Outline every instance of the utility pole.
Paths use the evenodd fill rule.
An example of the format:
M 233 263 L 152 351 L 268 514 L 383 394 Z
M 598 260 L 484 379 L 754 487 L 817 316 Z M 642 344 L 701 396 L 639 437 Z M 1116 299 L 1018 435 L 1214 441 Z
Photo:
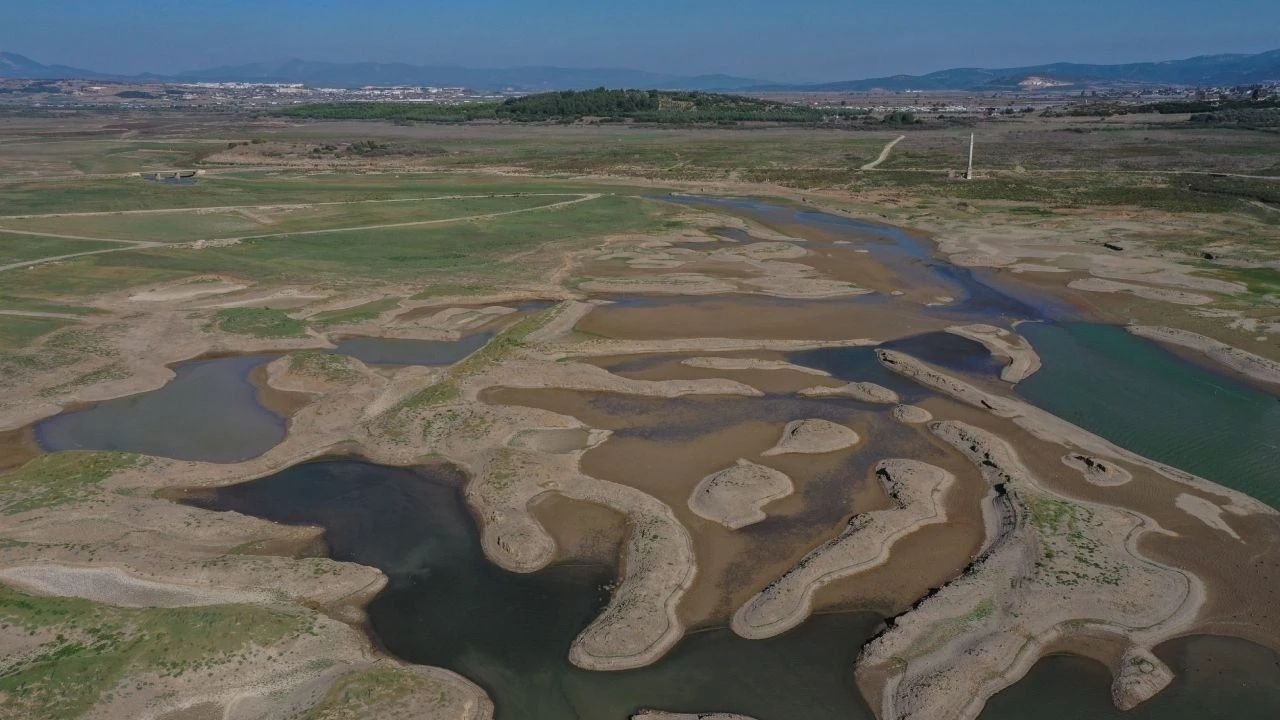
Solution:
M 974 134 L 971 132 L 969 152 L 968 167 L 965 177 L 966 180 L 972 180 L 973 178 L 974 139 Z

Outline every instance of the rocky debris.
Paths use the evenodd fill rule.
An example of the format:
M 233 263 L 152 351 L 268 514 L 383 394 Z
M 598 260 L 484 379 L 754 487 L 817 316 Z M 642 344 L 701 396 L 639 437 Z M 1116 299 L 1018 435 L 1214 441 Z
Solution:
M 1127 648 L 1119 664 L 1119 670 L 1114 679 L 1111 688 L 1111 693 L 1114 705 L 1121 711 L 1127 711 L 1153 697 L 1169 685 L 1174 676 L 1170 668 L 1148 649 L 1134 645 Z
M 1113 462 L 1078 453 L 1070 453 L 1063 456 L 1062 463 L 1079 471 L 1089 483 L 1101 486 L 1113 486 L 1120 485 L 1130 482 L 1133 478 L 1131 473 Z
M 907 424 L 920 424 L 928 422 L 933 419 L 933 415 L 926 409 L 913 405 L 904 405 L 897 405 L 891 412 L 894 419 Z
M 837 451 L 857 444 L 860 440 L 859 434 L 849 428 L 823 419 L 807 419 L 788 422 L 777 444 L 761 454 L 767 456 L 795 453 L 816 454 Z
M 690 509 L 699 516 L 719 523 L 731 529 L 737 529 L 763 520 L 767 517 L 761 508 L 773 501 L 790 495 L 794 489 L 791 479 L 785 474 L 775 469 L 753 463 L 745 459 L 739 459 L 735 465 L 707 476 L 700 481 L 693 491 L 688 502 Z

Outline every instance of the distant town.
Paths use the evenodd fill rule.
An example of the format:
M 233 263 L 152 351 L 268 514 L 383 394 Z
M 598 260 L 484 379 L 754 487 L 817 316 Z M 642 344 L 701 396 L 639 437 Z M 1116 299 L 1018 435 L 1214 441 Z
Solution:
M 55 110 L 81 109 L 246 111 L 280 109 L 301 104 L 347 102 L 388 102 L 451 105 L 497 101 L 530 94 L 522 90 L 479 91 L 463 87 L 413 86 L 370 86 L 355 88 L 313 87 L 299 83 L 210 82 L 179 83 L 149 83 L 70 79 L 60 80 L 0 79 L 0 107 L 17 106 Z M 1011 114 L 1095 105 L 1119 106 L 1195 100 L 1216 101 L 1280 98 L 1280 82 L 1245 86 L 1192 88 L 1188 87 L 1098 88 L 1087 89 L 1050 82 L 1036 83 L 1032 77 L 1014 90 L 968 91 L 750 92 L 746 95 L 820 109 L 868 111 L 874 113 L 908 112 L 921 115 L 956 115 Z

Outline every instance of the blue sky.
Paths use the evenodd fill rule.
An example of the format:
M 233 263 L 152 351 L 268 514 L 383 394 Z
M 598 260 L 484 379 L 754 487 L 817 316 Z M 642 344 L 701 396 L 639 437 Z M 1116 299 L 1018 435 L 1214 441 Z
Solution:
M 916 73 L 956 66 L 1006 66 L 1054 61 L 1115 62 L 1168 59 L 1218 52 L 1256 52 L 1280 47 L 1280 0 L 995 0 L 890 2 L 853 0 L 630 0 L 361 0 L 0 0 L 0 49 L 21 53 L 40 61 L 118 72 L 163 72 L 294 57 L 339 61 L 387 61 L 474 66 L 555 65 L 574 67 L 623 67 L 686 74 L 719 72 L 782 81 L 849 79 L 902 72 Z

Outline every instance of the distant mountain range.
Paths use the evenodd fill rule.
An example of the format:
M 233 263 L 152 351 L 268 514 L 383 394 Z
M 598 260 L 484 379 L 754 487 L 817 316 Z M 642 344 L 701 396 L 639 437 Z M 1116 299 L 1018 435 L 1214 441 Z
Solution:
M 1033 89 L 1055 86 L 1111 84 L 1204 86 L 1231 86 L 1280 81 L 1280 49 L 1257 54 L 1224 54 L 1200 56 L 1181 60 L 1106 65 L 1096 64 L 1059 63 L 998 69 L 968 68 L 949 69 L 918 76 L 904 75 L 803 86 L 810 91 L 927 90 Z
M 1180 60 L 1109 65 L 1062 63 L 997 69 L 957 68 L 917 76 L 903 75 L 809 85 L 784 84 L 727 75 L 684 76 L 614 68 L 579 69 L 542 66 L 484 69 L 445 66 L 419 66 L 401 63 L 339 63 L 292 60 L 221 67 L 163 75 L 149 74 L 124 76 L 59 65 L 45 65 L 18 54 L 0 52 L 0 77 L 32 79 L 84 79 L 163 82 L 236 82 L 297 83 L 322 87 L 358 87 L 368 85 L 416 85 L 457 86 L 480 90 L 538 91 L 600 87 L 737 91 L 860 91 L 1041 89 L 1048 87 L 1100 85 L 1149 85 L 1228 86 L 1280 81 L 1280 49 L 1253 55 L 1237 54 L 1206 55 Z

